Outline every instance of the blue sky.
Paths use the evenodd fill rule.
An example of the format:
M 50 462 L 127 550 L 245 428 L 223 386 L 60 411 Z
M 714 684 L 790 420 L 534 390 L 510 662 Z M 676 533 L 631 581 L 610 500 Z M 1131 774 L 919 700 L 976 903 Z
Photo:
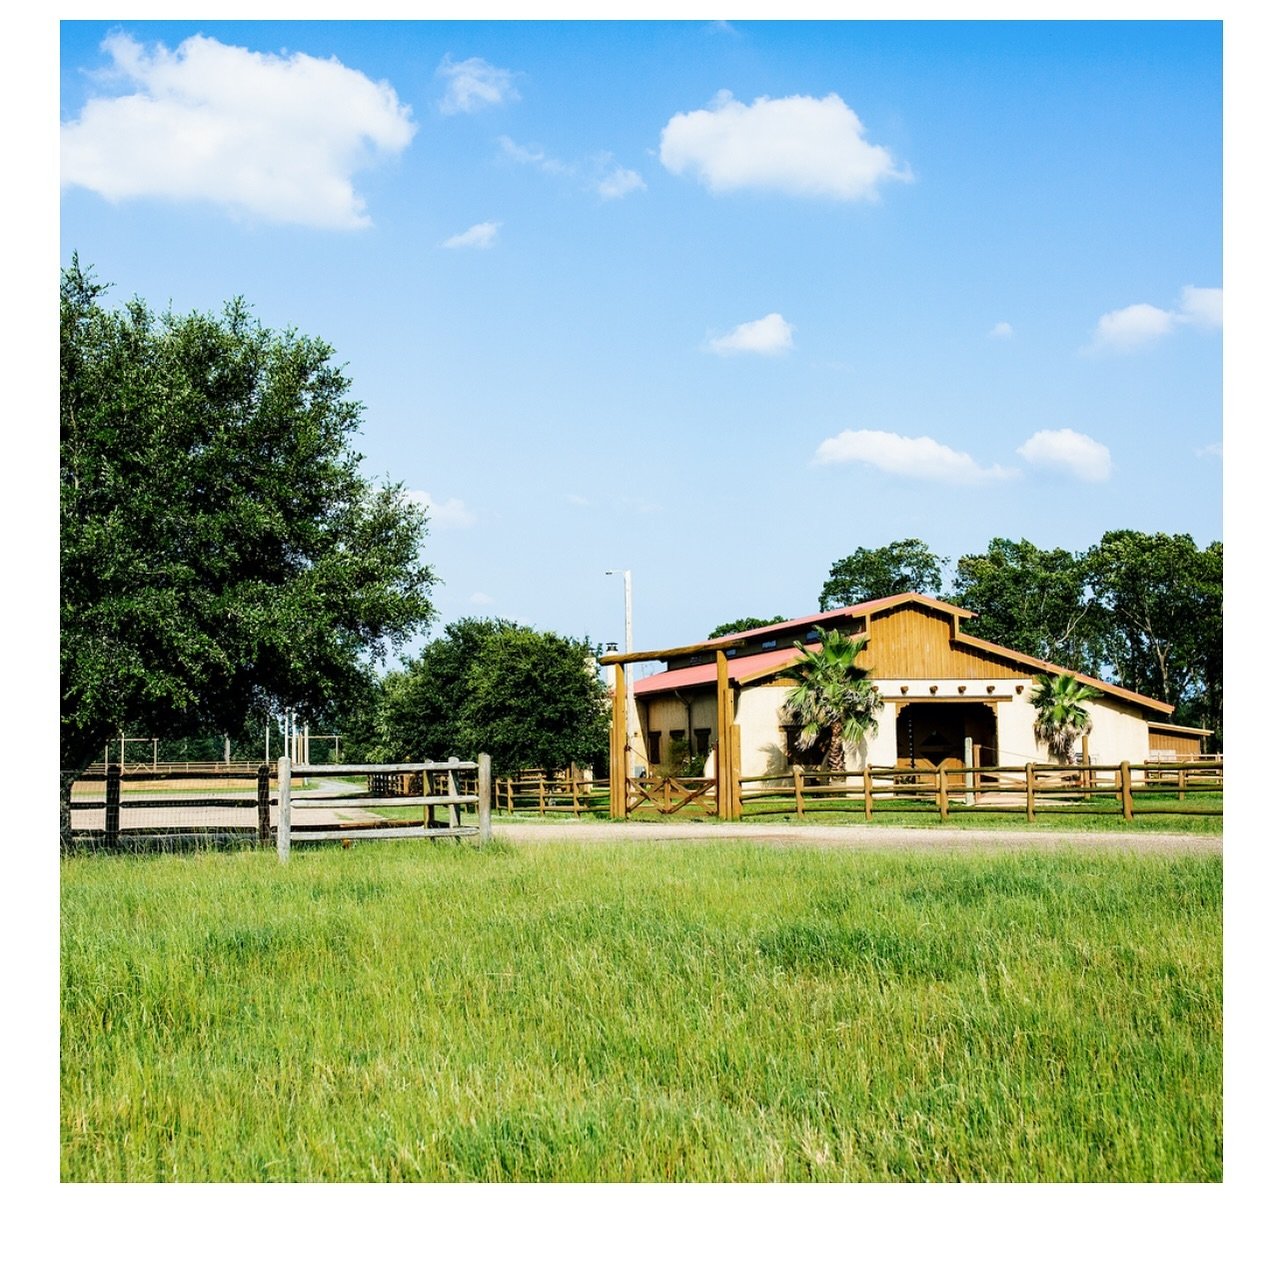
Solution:
M 208 311 L 241 294 L 263 322 L 319 335 L 334 345 L 366 410 L 360 446 L 369 474 L 402 480 L 433 513 L 424 555 L 443 579 L 435 597 L 442 619 L 496 614 L 597 642 L 622 641 L 622 588 L 607 568 L 633 570 L 637 648 L 684 644 L 737 616 L 810 613 L 832 562 L 857 548 L 916 536 L 950 559 L 1003 536 L 1082 550 L 1117 526 L 1222 537 L 1222 27 L 1214 22 L 1000 23 L 82 22 L 61 24 L 61 262 L 75 251 L 125 298 Z

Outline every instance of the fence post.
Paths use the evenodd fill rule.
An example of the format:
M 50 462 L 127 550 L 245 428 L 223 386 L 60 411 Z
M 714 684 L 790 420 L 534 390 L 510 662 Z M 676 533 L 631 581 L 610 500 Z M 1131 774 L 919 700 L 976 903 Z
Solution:
M 944 820 L 948 818 L 948 799 L 946 769 L 943 759 L 938 768 L 938 806 L 941 819 Z
M 478 782 L 477 783 L 479 843 L 484 846 L 491 838 L 491 759 L 487 753 L 479 753 L 477 759 Z
M 271 839 L 270 806 L 270 768 L 265 762 L 257 767 L 257 795 L 258 841 L 262 844 L 268 844 Z
M 1130 821 L 1134 819 L 1134 815 L 1131 772 L 1131 764 L 1125 761 L 1120 764 L 1121 794 L 1124 820 Z
M 447 779 L 449 797 L 458 797 L 457 777 L 455 768 L 460 760 L 456 755 L 451 755 L 448 761 Z M 459 805 L 455 802 L 451 802 L 448 807 L 449 821 L 451 829 L 457 829 L 461 826 Z
M 277 838 L 278 863 L 284 864 L 288 862 L 290 852 L 291 794 L 290 759 L 286 755 L 278 760 L 278 794 L 279 812 Z
M 1183 766 L 1178 768 L 1178 800 L 1182 802 L 1186 801 L 1187 772 Z
M 730 725 L 730 758 L 727 775 L 730 788 L 731 819 L 737 820 L 743 817 L 743 795 L 741 749 L 741 728 L 737 722 Z
M 115 846 L 119 839 L 121 802 L 121 780 L 122 768 L 120 762 L 109 766 L 106 773 L 106 793 L 104 827 L 105 840 L 108 846 Z
M 863 770 L 863 785 L 865 816 L 866 820 L 871 819 L 873 811 L 873 797 L 871 769 L 866 759 L 866 764 Z
M 1027 762 L 1025 767 L 1026 779 L 1026 806 L 1027 820 L 1032 823 L 1034 819 L 1034 791 L 1035 787 L 1034 766 L 1033 762 Z
M 799 817 L 804 815 L 803 784 L 803 774 L 801 766 L 795 765 L 792 768 L 795 804 L 795 812 Z

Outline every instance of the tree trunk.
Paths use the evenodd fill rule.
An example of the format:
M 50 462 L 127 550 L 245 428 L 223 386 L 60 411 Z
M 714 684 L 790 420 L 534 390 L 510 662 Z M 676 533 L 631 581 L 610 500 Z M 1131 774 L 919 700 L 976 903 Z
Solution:
M 831 731 L 830 742 L 826 758 L 826 768 L 832 772 L 844 772 L 846 768 L 845 751 L 840 724 L 833 726 Z

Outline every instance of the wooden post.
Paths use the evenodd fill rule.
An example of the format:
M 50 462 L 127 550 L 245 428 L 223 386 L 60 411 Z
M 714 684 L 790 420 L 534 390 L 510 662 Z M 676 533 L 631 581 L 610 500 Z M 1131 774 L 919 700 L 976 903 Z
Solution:
M 938 806 L 941 819 L 948 819 L 948 799 L 946 769 L 943 759 L 938 768 Z
M 1131 773 L 1131 764 L 1125 761 L 1120 764 L 1121 795 L 1124 819 L 1130 821 L 1134 819 L 1134 812 Z
M 974 781 L 972 766 L 975 751 L 975 747 L 972 737 L 968 736 L 964 738 L 964 755 L 963 759 L 965 768 L 964 781 L 964 801 L 967 806 L 973 806 L 975 802 Z
M 278 796 L 279 810 L 277 840 L 278 863 L 284 864 L 288 862 L 290 851 L 291 795 L 290 760 L 288 756 L 284 756 L 278 760 Z
M 1185 766 L 1180 766 L 1177 773 L 1178 783 L 1178 800 L 1182 802 L 1186 800 L 1186 794 L 1187 774 Z
M 106 793 L 104 825 L 105 829 L 105 840 L 108 846 L 115 846 L 119 839 L 121 803 L 121 783 L 122 767 L 120 762 L 109 766 L 106 773 Z M 123 761 L 123 739 L 122 741 L 122 763 Z
M 865 816 L 866 820 L 872 818 L 873 808 L 872 775 L 867 759 L 863 771 L 863 787 Z
M 492 767 L 490 755 L 479 752 L 477 759 L 477 780 L 479 844 L 484 845 L 491 839 L 491 809 Z
M 1026 777 L 1026 804 L 1027 820 L 1032 823 L 1034 819 L 1034 791 L 1035 787 L 1034 766 L 1033 762 L 1027 762 L 1025 767 Z
M 627 751 L 627 689 L 623 665 L 617 665 L 616 669 L 613 698 L 610 749 L 611 763 L 611 818 L 618 819 L 627 819 Z
M 736 723 L 732 721 L 730 729 L 731 751 L 729 755 L 729 767 L 731 818 L 737 820 L 743 817 L 743 795 L 741 761 L 741 740 L 742 728 Z
M 800 766 L 794 765 L 792 769 L 795 805 L 795 812 L 800 818 L 804 813 L 803 782 L 803 772 Z
M 452 755 L 448 760 L 449 768 L 447 773 L 448 789 L 448 795 L 453 798 L 458 796 L 457 774 L 455 768 L 460 760 L 456 755 Z M 453 802 L 448 805 L 448 811 L 450 827 L 457 830 L 461 825 L 459 804 Z
M 730 728 L 734 717 L 730 710 L 730 694 L 728 660 L 723 649 L 716 652 L 717 696 L 717 718 L 719 749 L 717 757 L 717 802 L 719 819 L 727 820 L 733 818 L 733 809 L 731 799 L 731 737 Z
M 512 776 L 508 776 L 506 781 L 507 791 L 507 810 L 509 815 L 512 815 L 514 811 L 513 788 Z
M 257 836 L 260 843 L 265 845 L 271 842 L 270 793 L 270 770 L 268 764 L 260 764 L 257 770 Z
M 1090 764 L 1089 735 L 1083 735 L 1081 743 L 1082 780 L 1089 793 L 1094 786 L 1094 776 Z
M 426 800 L 429 795 L 429 787 L 428 774 L 425 768 L 421 773 L 421 796 L 425 799 L 423 807 L 423 825 L 425 832 L 425 836 L 430 826 L 430 820 L 429 807 Z
M 539 813 L 542 817 L 545 813 L 545 786 L 542 777 L 538 780 L 538 805 Z
M 973 801 L 978 801 L 983 791 L 983 785 L 980 777 L 981 773 L 981 767 L 982 745 L 974 744 L 972 750 L 971 767 L 972 765 L 971 785 Z

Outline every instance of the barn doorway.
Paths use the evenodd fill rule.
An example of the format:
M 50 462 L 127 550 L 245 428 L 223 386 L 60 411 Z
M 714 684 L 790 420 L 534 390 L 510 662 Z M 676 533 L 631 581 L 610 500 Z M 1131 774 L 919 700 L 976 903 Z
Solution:
M 902 704 L 898 709 L 896 724 L 897 770 L 935 769 L 943 764 L 946 768 L 961 768 L 971 766 L 965 759 L 967 738 L 972 741 L 973 751 L 978 748 L 981 767 L 996 765 L 998 750 L 996 715 L 992 706 L 977 702 L 922 701 Z

